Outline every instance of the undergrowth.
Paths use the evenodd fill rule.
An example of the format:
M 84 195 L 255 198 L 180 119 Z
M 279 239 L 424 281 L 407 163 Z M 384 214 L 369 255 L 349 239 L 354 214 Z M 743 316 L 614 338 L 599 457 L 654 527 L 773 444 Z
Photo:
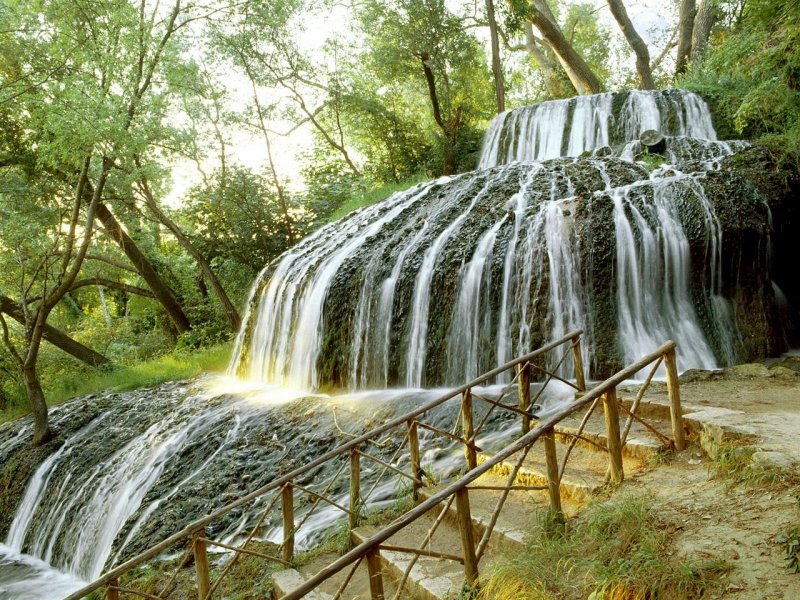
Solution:
M 727 479 L 730 484 L 754 487 L 767 487 L 782 486 L 793 482 L 794 478 L 790 472 L 777 466 L 758 464 L 753 462 L 752 458 L 757 449 L 749 437 L 720 444 L 713 460 L 709 466 L 710 477 Z
M 121 365 L 108 369 L 76 369 L 44 383 L 44 390 L 48 405 L 55 405 L 71 398 L 101 391 L 118 392 L 156 385 L 166 382 L 191 378 L 205 371 L 223 372 L 226 368 L 230 357 L 231 345 L 226 343 L 199 350 L 176 350 L 153 359 L 130 365 Z M 27 415 L 30 411 L 26 399 L 11 404 L 5 409 L 0 411 L 0 423 L 12 420 Z
M 420 175 L 398 183 L 390 183 L 373 188 L 353 197 L 346 201 L 333 212 L 327 222 L 333 222 L 345 216 L 356 209 L 369 206 L 387 198 L 392 194 L 399 191 L 405 190 L 428 179 L 427 177 Z
M 565 599 L 642 600 L 652 598 L 686 599 L 699 598 L 712 581 L 726 569 L 724 563 L 712 560 L 700 561 L 679 557 L 673 553 L 666 529 L 654 511 L 652 498 L 646 495 L 621 495 L 611 501 L 591 503 L 577 519 L 558 527 L 542 513 L 534 526 L 533 540 L 522 552 L 508 553 L 487 570 L 482 578 L 480 597 L 485 599 L 512 598 L 523 600 Z
M 787 562 L 787 566 L 793 573 L 800 574 L 800 522 L 797 527 L 793 528 L 785 537 L 784 544 L 784 551 Z M 798 502 L 798 508 L 800 508 L 800 492 L 793 494 Z

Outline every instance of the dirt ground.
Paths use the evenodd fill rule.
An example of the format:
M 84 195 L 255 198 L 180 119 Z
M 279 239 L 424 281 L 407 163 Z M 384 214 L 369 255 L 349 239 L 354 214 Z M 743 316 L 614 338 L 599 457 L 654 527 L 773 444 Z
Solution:
M 631 475 L 625 485 L 632 490 L 647 490 L 654 495 L 674 536 L 676 552 L 688 557 L 724 560 L 730 568 L 716 589 L 710 591 L 709 597 L 742 600 L 800 600 L 800 575 L 789 571 L 784 548 L 788 533 L 800 528 L 800 377 L 783 371 L 767 372 L 759 365 L 727 373 L 724 379 L 688 382 L 681 386 L 685 417 L 699 429 L 715 430 L 731 443 L 752 449 L 780 461 L 778 471 L 784 475 L 779 482 L 741 481 L 713 472 L 717 463 L 699 448 L 700 434 L 696 432 L 693 445 L 654 470 Z M 655 390 L 651 397 L 666 396 L 666 390 Z M 709 450 L 707 438 L 704 445 Z

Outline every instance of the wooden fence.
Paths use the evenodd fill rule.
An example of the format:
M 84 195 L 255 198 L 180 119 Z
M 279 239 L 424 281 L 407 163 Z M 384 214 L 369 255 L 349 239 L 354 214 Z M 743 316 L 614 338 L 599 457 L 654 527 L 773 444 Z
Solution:
M 602 401 L 605 417 L 610 481 L 618 485 L 623 479 L 622 449 L 633 421 L 639 421 L 663 440 L 681 450 L 685 444 L 682 424 L 674 342 L 669 342 L 587 392 L 581 353 L 581 330 L 576 330 L 481 376 L 404 415 L 397 417 L 200 519 L 141 554 L 112 569 L 93 582 L 69 596 L 66 600 L 78 600 L 93 591 L 105 588 L 108 599 L 115 600 L 124 594 L 157 600 L 167 600 L 176 574 L 194 559 L 198 600 L 210 600 L 242 554 L 258 557 L 268 562 L 290 567 L 295 556 L 297 533 L 321 505 L 329 505 L 346 516 L 350 530 L 358 526 L 378 485 L 389 474 L 408 481 L 416 504 L 392 523 L 318 572 L 300 587 L 284 597 L 288 600 L 301 597 L 338 572 L 350 568 L 334 598 L 342 598 L 359 565 L 367 561 L 372 599 L 385 598 L 380 563 L 380 551 L 407 552 L 413 557 L 398 587 L 396 599 L 419 556 L 434 556 L 462 563 L 468 584 L 477 582 L 478 566 L 508 496 L 512 491 L 547 490 L 554 517 L 561 516 L 560 484 L 571 452 L 578 440 L 587 440 L 582 433 L 592 413 Z M 463 446 L 465 475 L 421 503 L 418 494 L 428 478 L 420 463 L 422 446 L 437 437 Z M 123 574 L 190 539 L 183 559 L 159 595 L 122 588 L 118 580 Z M 474 483 L 477 478 L 514 455 L 516 460 L 504 486 L 491 487 L 501 492 L 491 518 L 480 540 L 474 540 L 468 491 L 488 488 Z M 663 361 L 666 366 L 672 424 L 672 439 L 658 431 L 636 414 L 646 389 Z M 477 438 L 496 409 L 512 413 L 520 422 L 521 437 L 478 466 Z M 238 545 L 211 540 L 206 534 L 209 525 L 233 509 L 255 502 L 266 502 L 255 525 Z M 437 553 L 425 548 L 455 501 L 461 535 L 462 555 Z M 575 388 L 575 400 L 531 429 L 535 420 L 533 409 L 553 379 Z M 444 504 L 423 542 L 415 549 L 386 544 L 390 536 L 439 505 Z M 547 468 L 547 486 L 516 486 L 516 475 L 536 441 L 542 438 Z M 557 459 L 554 428 L 562 419 L 589 405 L 578 431 L 574 432 L 560 465 Z M 276 520 L 279 510 L 284 538 L 275 557 L 249 548 L 270 520 Z M 630 409 L 617 400 L 616 386 L 648 366 L 652 367 Z M 427 421 L 433 410 L 453 398 L 460 398 L 460 408 L 452 428 L 444 429 Z M 207 553 L 210 545 L 235 554 L 212 581 Z M 328 480 L 314 486 L 304 481 L 302 476 L 327 463 L 335 473 Z M 490 383 L 507 373 L 510 380 L 495 398 L 474 389 Z M 370 447 L 383 448 L 400 430 L 404 436 L 391 457 L 377 457 Z M 364 490 L 363 463 L 373 463 L 381 472 L 368 488 Z M 349 498 L 340 498 L 331 492 L 344 475 L 349 478 Z M 295 509 L 297 495 L 305 495 L 312 506 L 301 516 Z M 560 375 L 567 360 L 571 359 L 573 380 Z M 533 380 L 538 373 L 543 379 L 535 395 L 531 395 Z M 619 410 L 627 412 L 629 417 L 620 431 Z M 479 419 L 474 403 L 483 403 L 487 409 Z M 553 351 L 564 351 L 557 360 L 546 360 Z M 502 401 L 512 394 L 517 396 L 514 404 Z

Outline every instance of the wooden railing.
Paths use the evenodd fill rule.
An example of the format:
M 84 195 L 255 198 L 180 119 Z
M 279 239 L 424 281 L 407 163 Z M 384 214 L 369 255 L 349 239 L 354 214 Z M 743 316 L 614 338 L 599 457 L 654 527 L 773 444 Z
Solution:
M 633 419 L 643 421 L 636 413 L 643 391 L 629 410 L 629 421 L 620 433 L 617 406 L 615 385 L 652 363 L 666 361 L 675 447 L 682 448 L 684 443 L 675 362 L 675 344 L 670 342 L 586 394 L 580 343 L 582 332 L 578 330 L 497 368 L 416 409 L 362 435 L 200 519 L 142 553 L 113 568 L 93 582 L 69 596 L 66 600 L 76 600 L 95 590 L 105 588 L 108 599 L 116 600 L 122 593 L 159 600 L 168 598 L 176 574 L 194 558 L 198 599 L 209 600 L 242 555 L 254 556 L 287 567 L 295 558 L 296 534 L 320 506 L 328 505 L 346 515 L 351 530 L 358 526 L 378 485 L 388 473 L 408 481 L 416 502 L 427 477 L 421 463 L 421 445 L 439 439 L 463 446 L 465 475 L 442 491 L 415 506 L 383 530 L 324 569 L 286 597 L 297 599 L 343 568 L 351 567 L 335 598 L 341 598 L 359 565 L 366 560 L 373 598 L 384 598 L 380 566 L 380 550 L 408 552 L 414 555 L 403 579 L 420 556 L 437 556 L 463 563 L 468 583 L 476 580 L 480 561 L 509 492 L 517 490 L 547 489 L 555 515 L 561 512 L 559 484 L 572 448 L 582 436 L 584 425 L 602 397 L 606 414 L 610 480 L 618 484 L 623 478 L 621 451 Z M 489 525 L 478 543 L 473 539 L 469 505 L 469 483 L 518 451 L 522 454 L 502 491 Z M 172 577 L 158 595 L 126 589 L 119 585 L 121 575 L 190 539 L 188 546 Z M 476 440 L 496 408 L 520 418 L 522 437 L 479 466 Z M 230 544 L 208 538 L 205 532 L 212 523 L 230 511 L 254 502 L 267 503 L 242 543 Z M 531 409 L 554 378 L 576 389 L 576 401 L 531 430 L 535 417 Z M 426 545 L 455 500 L 462 537 L 463 556 L 430 552 Z M 443 501 L 446 505 L 420 548 L 404 548 L 385 544 L 390 536 Z M 513 485 L 523 459 L 538 438 L 543 437 L 547 463 L 548 485 L 539 487 Z M 553 425 L 591 402 L 591 408 L 571 442 L 561 465 L 557 463 Z M 271 520 L 276 520 L 279 509 L 283 535 L 279 552 L 272 556 L 249 547 Z M 452 428 L 445 429 L 425 421 L 435 408 L 456 397 L 460 398 L 459 411 Z M 211 581 L 207 546 L 215 546 L 234 553 L 220 573 Z M 513 370 L 513 377 L 493 399 L 474 390 Z M 302 478 L 326 463 L 335 473 L 330 479 L 316 486 Z M 382 469 L 365 493 L 361 485 L 368 482 L 362 475 L 362 462 L 371 463 Z M 349 475 L 347 499 L 338 497 L 332 491 L 346 469 Z M 390 457 L 374 455 L 385 451 L 397 429 L 404 430 L 404 436 Z M 312 505 L 302 516 L 295 508 L 296 495 L 303 494 Z M 566 360 L 571 357 L 574 375 L 573 381 L 559 375 Z M 531 398 L 531 382 L 537 372 L 545 377 L 535 396 Z M 556 360 L 546 361 L 547 354 L 565 346 L 567 350 Z M 487 406 L 480 419 L 476 419 L 475 400 Z M 503 403 L 503 399 L 516 390 L 516 404 Z M 659 366 L 655 364 L 643 387 L 649 383 Z M 368 445 L 380 449 L 375 453 Z
M 404 584 L 418 556 L 432 555 L 463 563 L 467 584 L 473 587 L 477 584 L 479 562 L 484 553 L 508 494 L 515 490 L 548 490 L 553 519 L 562 519 L 560 483 L 569 454 L 596 406 L 602 401 L 604 405 L 610 478 L 616 484 L 623 481 L 622 448 L 626 439 L 620 434 L 618 408 L 622 407 L 629 412 L 629 419 L 624 428 L 625 434 L 630 430 L 631 418 L 646 423 L 636 413 L 639 403 L 663 360 L 666 366 L 673 439 L 669 441 L 677 450 L 685 447 L 675 355 L 675 343 L 670 340 L 651 354 L 615 374 L 525 433 L 515 442 L 502 449 L 480 465 L 472 468 L 463 476 L 418 505 L 317 573 L 300 586 L 283 596 L 281 600 L 295 600 L 310 592 L 339 571 L 351 568 L 333 599 L 341 598 L 345 588 L 361 562 L 366 558 L 369 572 L 371 597 L 375 600 L 384 598 L 381 569 L 377 566 L 380 550 L 407 552 L 415 555 L 400 581 L 395 599 L 401 596 Z M 469 505 L 469 490 L 488 488 L 484 486 L 471 485 L 481 476 L 516 455 L 517 459 L 505 485 L 491 487 L 502 491 L 489 524 L 479 542 L 475 543 Z M 461 538 L 462 554 L 457 556 L 426 552 L 425 548 L 454 501 L 456 505 L 457 517 Z M 543 439 L 547 468 L 547 485 L 539 487 L 515 485 L 516 476 L 530 450 L 539 439 Z M 441 504 L 444 505 L 419 548 L 401 548 L 386 545 L 386 541 L 398 532 Z M 556 425 L 564 419 L 586 406 L 590 406 L 559 468 L 556 456 L 554 434 Z M 652 367 L 631 408 L 627 409 L 617 398 L 617 386 L 649 365 Z

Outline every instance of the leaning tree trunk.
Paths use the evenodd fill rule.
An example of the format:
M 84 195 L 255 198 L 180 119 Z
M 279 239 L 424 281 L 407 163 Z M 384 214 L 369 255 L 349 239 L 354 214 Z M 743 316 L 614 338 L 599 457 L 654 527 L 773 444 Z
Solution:
M 599 80 L 590 67 L 574 49 L 564 36 L 560 29 L 551 18 L 549 18 L 545 12 L 534 6 L 529 17 L 531 22 L 540 32 L 547 43 L 555 53 L 576 90 L 581 95 L 597 93 L 601 91 L 601 86 Z
M 678 38 L 675 75 L 681 75 L 686 71 L 689 61 L 692 48 L 692 39 L 695 17 L 697 12 L 695 0 L 681 0 L 679 8 Z
M 163 306 L 179 333 L 184 333 L 191 329 L 189 321 L 173 292 L 160 278 L 151 262 L 143 254 L 135 243 L 124 230 L 118 220 L 104 204 L 100 203 L 97 208 L 97 216 L 107 231 L 119 245 L 153 293 L 157 301 Z
M 531 22 L 525 22 L 523 25 L 525 37 L 524 48 L 542 72 L 543 79 L 548 92 L 552 98 L 556 98 L 560 96 L 561 92 L 555 68 L 538 43 L 533 32 L 533 26 Z
M 633 50 L 636 58 L 636 68 L 639 81 L 639 88 L 647 90 L 651 89 L 655 89 L 655 84 L 652 74 L 649 52 L 646 44 L 640 36 L 633 25 L 621 0 L 607 0 L 612 13 L 630 46 Z
M 497 113 L 502 113 L 505 109 L 505 94 L 502 67 L 500 56 L 500 48 L 494 4 L 494 0 L 486 0 L 487 19 L 489 26 L 491 47 L 492 63 L 492 69 L 494 80 Z
M 42 338 L 88 365 L 94 367 L 110 365 L 111 361 L 104 356 L 76 341 L 60 330 L 52 326 L 44 324 Z M 25 321 L 24 313 L 16 303 L 10 298 L 0 295 L 0 311 L 25 326 Z
M 27 392 L 33 414 L 33 446 L 40 446 L 49 441 L 52 436 L 47 419 L 47 403 L 44 398 L 44 391 L 39 380 L 39 374 L 36 370 L 36 366 L 47 316 L 44 307 L 40 307 L 25 333 L 26 341 L 24 357 L 21 361 L 22 379 L 25 383 L 25 391 Z
M 716 21 L 718 14 L 716 6 L 712 0 L 703 0 L 698 10 L 694 23 L 692 35 L 691 62 L 696 63 L 701 62 L 705 54 L 711 31 Z
M 234 332 L 238 331 L 241 324 L 240 316 L 206 258 L 176 224 L 161 210 L 151 192 L 148 184 L 143 181 L 142 185 L 146 204 L 160 222 L 168 228 L 175 236 L 178 241 L 194 259 L 209 282 L 223 309 L 228 320 L 230 327 Z

